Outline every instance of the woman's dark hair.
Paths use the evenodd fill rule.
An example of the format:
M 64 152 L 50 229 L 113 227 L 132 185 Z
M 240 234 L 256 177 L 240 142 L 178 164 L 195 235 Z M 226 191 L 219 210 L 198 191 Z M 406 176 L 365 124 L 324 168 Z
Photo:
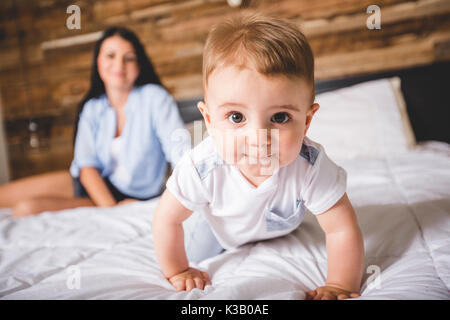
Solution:
M 158 76 L 155 71 L 151 62 L 145 51 L 143 46 L 136 35 L 129 29 L 122 27 L 111 27 L 105 30 L 101 38 L 95 43 L 91 71 L 91 81 L 89 90 L 78 106 L 75 122 L 73 141 L 75 143 L 79 119 L 81 113 L 86 102 L 91 99 L 100 97 L 101 95 L 105 93 L 105 87 L 103 82 L 101 79 L 98 71 L 97 60 L 103 41 L 112 36 L 117 35 L 131 43 L 135 51 L 139 68 L 139 74 L 133 86 L 140 86 L 146 84 L 155 84 L 162 85 Z

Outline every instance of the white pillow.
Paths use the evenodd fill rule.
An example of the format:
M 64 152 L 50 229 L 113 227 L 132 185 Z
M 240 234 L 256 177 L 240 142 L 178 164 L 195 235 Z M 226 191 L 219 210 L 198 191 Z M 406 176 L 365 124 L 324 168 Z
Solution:
M 320 106 L 312 120 L 307 136 L 313 140 L 323 145 L 328 155 L 334 160 L 354 158 L 385 158 L 391 155 L 401 153 L 413 148 L 415 144 L 415 139 L 400 89 L 400 78 L 396 78 L 375 80 L 316 95 L 316 101 Z

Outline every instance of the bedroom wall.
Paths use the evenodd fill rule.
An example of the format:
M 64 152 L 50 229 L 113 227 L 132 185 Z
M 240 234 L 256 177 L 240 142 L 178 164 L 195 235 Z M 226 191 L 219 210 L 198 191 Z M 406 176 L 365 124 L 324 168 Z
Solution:
M 376 1 L 356 0 L 339 1 L 335 0 L 310 1 L 306 0 L 246 0 L 241 8 L 231 8 L 225 0 L 99 0 L 95 1 L 81 0 L 1 0 L 0 5 L 0 92 L 3 97 L 3 115 L 5 123 L 11 175 L 13 179 L 37 173 L 68 168 L 72 157 L 72 138 L 74 117 L 77 104 L 88 88 L 92 48 L 101 31 L 112 25 L 124 25 L 135 31 L 140 37 L 165 85 L 177 100 L 201 96 L 201 54 L 204 41 L 211 25 L 239 12 L 260 12 L 290 19 L 299 25 L 308 37 L 316 57 L 316 79 L 327 79 L 376 71 L 382 71 L 431 63 L 435 61 L 450 60 L 450 0 L 421 0 L 417 1 L 389 0 Z M 374 3 L 381 9 L 381 29 L 368 29 L 367 20 L 373 15 L 365 10 Z M 73 12 L 66 12 L 70 4 L 80 7 L 80 29 L 69 29 L 66 22 Z M 33 118 L 38 130 L 30 138 L 29 120 Z

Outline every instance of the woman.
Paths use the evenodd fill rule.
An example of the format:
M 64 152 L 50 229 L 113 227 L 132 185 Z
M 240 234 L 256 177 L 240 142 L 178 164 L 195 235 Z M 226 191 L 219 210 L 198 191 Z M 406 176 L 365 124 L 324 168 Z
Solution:
M 74 134 L 75 140 L 74 158 L 70 168 L 70 176 L 66 171 L 22 179 L 0 188 L 0 207 L 13 207 L 13 216 L 16 217 L 83 206 L 112 206 L 138 200 L 146 200 L 161 194 L 167 167 L 166 158 L 173 166 L 185 151 L 190 148 L 190 139 L 174 139 L 172 133 L 184 127 L 174 100 L 162 86 L 144 49 L 134 33 L 124 28 L 113 27 L 105 31 L 102 37 L 95 45 L 91 76 L 91 88 L 80 105 Z

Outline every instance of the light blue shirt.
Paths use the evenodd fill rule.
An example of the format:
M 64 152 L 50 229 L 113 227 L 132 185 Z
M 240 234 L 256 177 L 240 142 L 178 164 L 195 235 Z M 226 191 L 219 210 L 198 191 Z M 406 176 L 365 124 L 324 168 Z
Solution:
M 105 94 L 87 101 L 80 116 L 74 151 L 74 157 L 70 169 L 71 175 L 79 178 L 81 167 L 98 167 L 102 177 L 108 177 L 112 184 L 124 194 L 140 198 L 146 198 L 158 194 L 161 190 L 167 167 L 167 160 L 171 163 L 173 168 L 184 152 L 191 148 L 190 138 L 181 118 L 175 101 L 165 89 L 159 85 L 147 84 L 133 89 L 130 93 L 124 106 L 125 122 L 121 135 L 123 141 L 119 159 L 129 175 L 129 179 L 120 179 L 114 172 L 115 162 L 111 155 L 111 143 L 115 136 L 117 128 L 117 120 L 115 111 L 110 104 Z

